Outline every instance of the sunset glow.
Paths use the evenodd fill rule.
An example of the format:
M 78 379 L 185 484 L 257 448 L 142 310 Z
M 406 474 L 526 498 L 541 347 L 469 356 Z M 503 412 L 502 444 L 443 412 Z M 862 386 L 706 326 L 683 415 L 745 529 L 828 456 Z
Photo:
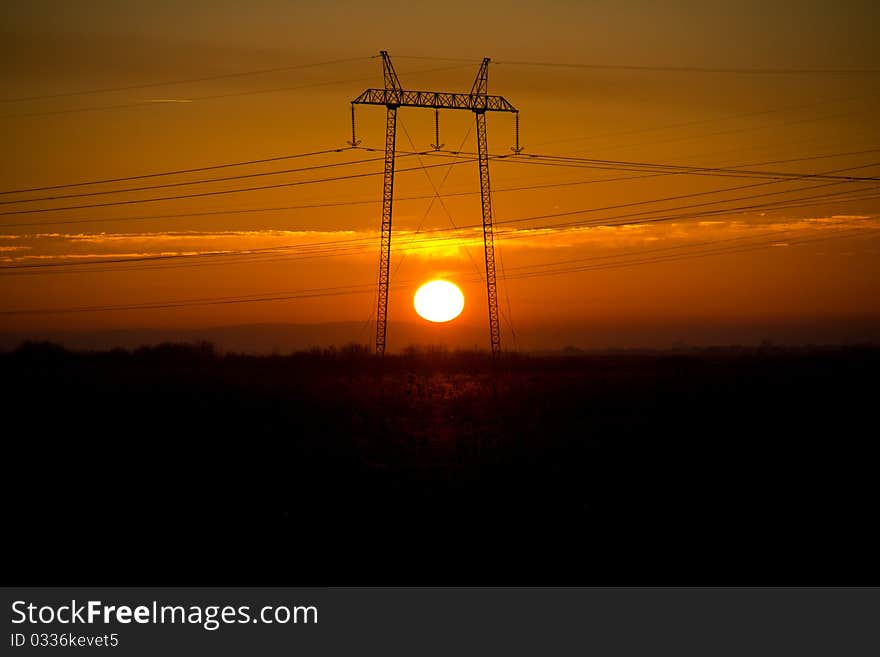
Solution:
M 774 9 L 764 2 L 675 10 L 636 0 L 623 12 L 613 3 L 542 3 L 540 11 L 490 2 L 473 18 L 471 6 L 376 6 L 352 23 L 339 24 L 332 4 L 268 0 L 240 15 L 233 2 L 203 13 L 200 3 L 86 2 L 76 10 L 59 0 L 8 3 L 1 61 L 8 84 L 2 118 L 6 151 L 17 155 L 0 166 L 0 275 L 1 349 L 37 337 L 95 348 L 139 345 L 192 334 L 256 354 L 355 342 L 375 347 L 377 336 L 369 327 L 382 307 L 387 314 L 389 352 L 439 341 L 452 348 L 489 348 L 483 212 L 475 114 L 468 109 L 401 106 L 397 114 L 387 303 L 377 305 L 388 107 L 351 102 L 385 83 L 380 49 L 386 49 L 403 89 L 467 94 L 486 56 L 489 95 L 506 98 L 518 112 L 491 111 L 486 115 L 493 244 L 502 345 L 522 350 L 762 343 L 872 342 L 880 331 L 880 196 L 874 191 L 880 168 L 877 155 L 878 46 L 870 30 L 880 11 L 868 2 L 857 22 L 853 12 Z M 447 331 L 413 313 L 414 287 L 440 276 L 455 281 L 469 301 Z M 439 33 L 460 34 L 460 16 L 470 16 L 463 45 L 436 47 L 405 27 L 430 25 Z M 291 44 L 289 25 L 315 25 Z

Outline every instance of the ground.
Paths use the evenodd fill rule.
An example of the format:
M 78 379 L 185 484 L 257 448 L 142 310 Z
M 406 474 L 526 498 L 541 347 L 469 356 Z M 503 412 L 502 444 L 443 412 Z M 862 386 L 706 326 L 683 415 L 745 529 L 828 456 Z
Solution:
M 875 393 L 880 347 L 727 348 L 655 353 L 600 353 L 540 357 L 511 354 L 496 362 L 485 354 L 414 351 L 382 361 L 357 348 L 266 357 L 216 354 L 210 345 L 167 345 L 128 351 L 73 353 L 50 344 L 27 344 L 0 357 L 6 412 L 7 539 L 22 582 L 174 584 L 865 584 L 873 560 L 868 542 L 877 507 Z

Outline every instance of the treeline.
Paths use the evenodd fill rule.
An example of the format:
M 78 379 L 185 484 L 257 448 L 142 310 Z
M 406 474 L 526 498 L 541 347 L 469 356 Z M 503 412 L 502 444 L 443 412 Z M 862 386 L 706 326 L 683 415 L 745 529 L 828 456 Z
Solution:
M 449 364 L 483 365 L 496 367 L 501 363 L 547 367 L 548 363 L 576 363 L 609 361 L 637 361 L 642 363 L 660 360 L 669 361 L 772 358 L 789 360 L 807 357 L 864 356 L 869 358 L 880 353 L 880 345 L 868 343 L 838 345 L 832 344 L 780 345 L 767 342 L 760 345 L 724 345 L 701 347 L 681 347 L 666 349 L 626 349 L 588 350 L 570 346 L 557 350 L 543 350 L 535 352 L 505 351 L 498 360 L 485 350 L 451 349 L 444 345 L 409 345 L 400 352 L 378 357 L 371 346 L 355 343 L 325 347 L 315 346 L 285 354 L 259 354 L 224 351 L 211 342 L 205 340 L 192 342 L 166 342 L 129 349 L 119 347 L 106 350 L 71 350 L 60 344 L 47 341 L 25 341 L 11 351 L 0 353 L 0 358 L 46 362 L 74 359 L 127 359 L 134 363 L 159 362 L 197 363 L 216 362 L 269 361 L 373 364 L 382 362 L 386 365 Z

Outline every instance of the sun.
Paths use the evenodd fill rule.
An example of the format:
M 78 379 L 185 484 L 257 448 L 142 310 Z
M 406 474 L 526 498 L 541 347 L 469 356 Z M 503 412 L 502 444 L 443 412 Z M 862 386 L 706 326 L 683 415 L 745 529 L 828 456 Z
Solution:
M 418 315 L 429 321 L 438 323 L 447 322 L 459 316 L 464 308 L 464 295 L 456 285 L 448 281 L 437 279 L 428 282 L 419 287 L 414 296 L 413 304 Z

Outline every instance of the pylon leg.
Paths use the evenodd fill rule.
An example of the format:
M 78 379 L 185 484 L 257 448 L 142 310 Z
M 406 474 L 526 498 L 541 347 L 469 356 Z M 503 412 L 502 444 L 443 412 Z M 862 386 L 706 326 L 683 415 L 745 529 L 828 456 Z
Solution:
M 484 111 L 476 111 L 476 119 L 478 154 L 482 208 L 483 231 L 489 320 L 490 343 L 492 355 L 497 356 L 501 354 L 501 339 L 496 281 L 492 208 L 491 204 L 489 170 L 486 122 L 486 116 Z
M 384 169 L 383 197 L 378 285 L 376 352 L 380 356 L 384 356 L 386 344 L 388 299 L 390 272 L 390 260 L 394 178 L 396 135 L 396 107 L 387 107 L 386 124 L 386 139 Z

